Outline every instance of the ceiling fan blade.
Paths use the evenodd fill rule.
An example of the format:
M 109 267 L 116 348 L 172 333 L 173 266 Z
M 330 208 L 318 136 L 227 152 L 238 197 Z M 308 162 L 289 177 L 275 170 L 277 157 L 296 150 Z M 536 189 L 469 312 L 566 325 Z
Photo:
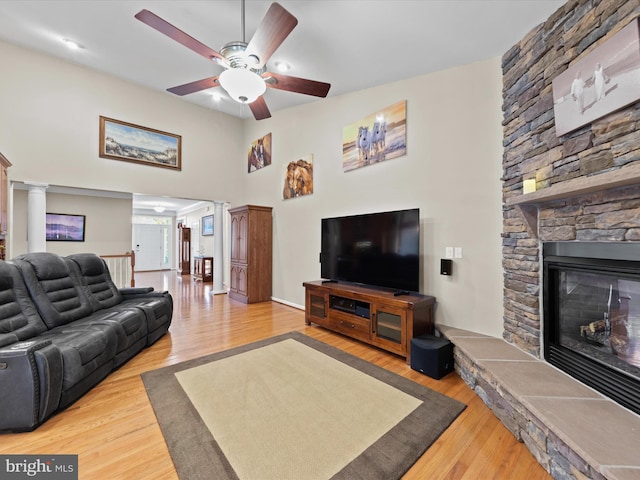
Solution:
M 259 64 L 252 68 L 260 69 L 264 66 L 275 51 L 282 43 L 298 23 L 297 19 L 279 4 L 274 2 L 270 7 L 247 46 L 246 51 L 247 55 L 255 55 L 259 60 Z
M 272 117 L 271 116 L 270 112 L 267 106 L 263 96 L 260 96 L 253 102 L 249 104 L 249 106 L 256 120 L 260 120 Z
M 177 95 L 182 96 L 204 90 L 214 87 L 220 86 L 217 75 L 213 77 L 210 77 L 178 86 L 167 89 L 168 91 Z
M 136 20 L 137 19 L 197 53 L 210 60 L 218 59 L 226 61 L 222 55 L 214 50 L 203 44 L 189 35 L 148 10 L 144 9 L 135 15 Z
M 278 74 L 270 72 L 266 72 L 262 76 L 266 81 L 267 87 L 320 97 L 326 97 L 331 86 L 330 84 L 286 75 Z M 269 77 L 275 79 L 275 82 L 269 81 Z

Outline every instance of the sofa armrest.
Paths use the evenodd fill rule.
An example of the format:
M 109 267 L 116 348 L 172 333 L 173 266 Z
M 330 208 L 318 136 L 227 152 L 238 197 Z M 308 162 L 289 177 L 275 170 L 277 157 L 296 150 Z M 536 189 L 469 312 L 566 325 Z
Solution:
M 47 340 L 41 340 L 37 339 L 19 342 L 0 348 L 0 405 L 0 430 L 24 431 L 34 429 L 58 408 L 61 393 L 63 377 L 62 357 L 58 349 Z
M 120 293 L 122 294 L 123 300 L 142 299 L 158 298 L 167 297 L 171 299 L 171 294 L 167 291 L 157 291 L 150 287 L 145 288 L 143 287 L 139 288 L 123 288 L 119 289 Z
M 154 291 L 154 287 L 125 287 L 119 289 L 120 293 L 125 296 L 129 295 L 144 294 L 149 293 Z

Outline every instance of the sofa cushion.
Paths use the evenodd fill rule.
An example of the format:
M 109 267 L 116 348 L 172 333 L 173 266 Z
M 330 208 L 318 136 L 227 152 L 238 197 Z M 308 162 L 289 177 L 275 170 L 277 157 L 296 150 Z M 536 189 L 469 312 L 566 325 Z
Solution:
M 14 343 L 21 340 L 26 340 L 46 331 L 47 327 L 39 316 L 35 307 L 29 298 L 28 293 L 16 266 L 0 260 L 0 347 Z
M 64 258 L 55 254 L 44 252 L 37 252 L 19 256 L 14 261 L 22 273 L 27 289 L 43 320 L 49 328 L 54 328 L 88 316 L 92 313 L 93 309 L 87 296 L 78 279 L 73 278 L 69 267 Z
M 108 364 L 110 369 L 116 354 L 117 344 L 117 338 L 114 330 L 103 326 L 79 325 L 62 325 L 40 335 L 39 339 L 51 341 L 60 351 L 63 359 L 63 380 L 62 391 L 68 390 L 83 380 L 101 367 Z
M 88 317 L 77 321 L 72 324 L 74 326 L 100 326 L 111 331 L 115 334 L 117 341 L 117 346 L 114 366 L 117 367 L 121 365 L 131 358 L 145 347 L 147 343 L 147 320 L 144 312 L 139 309 L 133 308 L 124 308 L 114 307 L 113 309 L 103 310 L 95 313 Z
M 140 298 L 136 299 L 127 299 L 122 302 L 120 306 L 132 308 L 138 308 L 144 311 L 147 319 L 149 334 L 159 328 L 167 327 L 170 325 L 172 317 L 172 310 L 168 301 L 163 297 L 157 297 L 155 298 L 148 298 L 144 299 Z
M 173 311 L 172 297 L 166 292 L 155 292 L 151 289 L 132 288 L 118 289 L 112 281 L 106 262 L 97 255 L 89 253 L 69 255 L 65 258 L 74 277 L 79 277 L 80 281 L 85 288 L 94 310 L 116 310 L 124 308 L 134 308 L 143 312 L 146 318 L 148 336 L 147 345 L 151 345 L 166 332 L 171 322 Z

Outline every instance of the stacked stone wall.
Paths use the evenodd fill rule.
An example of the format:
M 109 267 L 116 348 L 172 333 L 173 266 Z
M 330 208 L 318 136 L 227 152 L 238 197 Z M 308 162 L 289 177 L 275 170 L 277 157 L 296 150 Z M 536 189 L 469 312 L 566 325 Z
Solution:
M 571 0 L 505 54 L 502 59 L 503 79 L 503 202 L 522 193 L 523 180 L 535 178 L 538 190 L 567 180 L 594 175 L 617 169 L 634 162 L 640 162 L 640 101 L 630 105 L 560 137 L 556 136 L 553 103 L 552 80 L 577 61 L 583 58 L 640 15 L 640 0 Z M 539 238 L 529 235 L 519 208 L 503 206 L 504 338 L 529 353 L 540 357 L 541 340 L 540 291 L 541 241 L 640 241 L 640 186 L 636 185 L 547 203 L 539 206 Z

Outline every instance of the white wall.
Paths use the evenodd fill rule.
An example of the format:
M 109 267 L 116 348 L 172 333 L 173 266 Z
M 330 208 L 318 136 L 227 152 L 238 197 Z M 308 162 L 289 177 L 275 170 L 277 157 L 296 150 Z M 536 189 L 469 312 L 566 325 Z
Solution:
M 48 192 L 46 196 L 46 211 L 50 213 L 85 215 L 85 242 L 62 242 L 50 241 L 46 242 L 46 250 L 63 256 L 75 253 L 95 253 L 101 255 L 118 255 L 131 251 L 131 238 L 132 234 L 131 221 L 132 203 L 131 199 L 97 197 L 85 195 L 73 195 Z M 13 203 L 12 243 L 10 245 L 10 258 L 15 257 L 28 252 L 27 234 L 28 190 L 14 190 Z
M 176 197 L 210 200 L 218 199 L 236 201 L 243 197 L 241 172 L 229 167 L 242 155 L 242 123 L 239 119 L 185 102 L 166 92 L 157 92 L 48 56 L 0 42 L 0 63 L 3 67 L 0 77 L 0 150 L 14 164 L 9 170 L 9 180 L 41 182 L 52 185 L 90 188 L 120 192 L 166 195 Z M 101 158 L 98 154 L 99 120 L 100 115 L 182 136 L 182 171 Z
M 421 208 L 423 270 L 420 290 L 437 298 L 436 322 L 497 336 L 502 334 L 501 204 L 501 93 L 502 79 L 499 58 L 311 103 L 272 114 L 273 118 L 261 121 L 241 120 L 184 102 L 167 93 L 156 92 L 59 60 L 0 42 L 0 64 L 5 65 L 0 81 L 0 151 L 14 164 L 9 170 L 9 179 L 105 190 L 227 201 L 233 206 L 249 203 L 274 206 L 274 297 L 298 305 L 304 305 L 303 281 L 319 278 L 320 219 L 324 217 L 414 207 Z M 407 100 L 407 156 L 345 173 L 342 169 L 342 127 L 401 100 Z M 98 158 L 98 117 L 102 115 L 182 135 L 183 168 L 182 172 Z M 309 154 L 314 154 L 314 195 L 281 201 L 281 165 Z M 246 146 L 268 132 L 273 132 L 273 165 L 248 175 L 247 171 Z M 439 262 L 446 246 L 462 246 L 464 258 L 454 261 L 454 276 L 439 276 Z
M 502 149 L 500 59 L 490 60 L 336 97 L 275 113 L 271 119 L 258 122 L 250 120 L 244 122 L 244 145 L 272 131 L 272 165 L 244 176 L 246 195 L 242 202 L 274 207 L 274 274 L 273 297 L 299 305 L 304 305 L 303 281 L 319 279 L 320 219 L 326 217 L 416 207 L 421 209 L 423 271 L 420 290 L 437 298 L 436 322 L 497 336 L 502 335 L 501 192 L 500 182 Z M 342 167 L 342 127 L 406 98 L 407 102 L 407 156 L 344 173 Z M 282 201 L 282 165 L 313 153 L 314 175 L 314 194 Z M 463 247 L 463 258 L 454 260 L 453 277 L 440 276 L 439 267 L 447 246 Z M 245 163 L 237 166 L 239 171 L 247 169 Z

